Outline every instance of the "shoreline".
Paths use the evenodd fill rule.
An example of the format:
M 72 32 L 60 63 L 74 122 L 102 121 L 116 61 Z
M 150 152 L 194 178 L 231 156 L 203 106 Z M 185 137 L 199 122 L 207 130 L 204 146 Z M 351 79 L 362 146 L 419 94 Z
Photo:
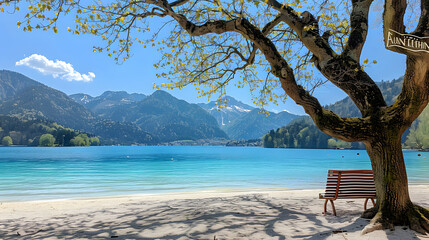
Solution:
M 49 199 L 13 201 L 1 201 L 0 199 L 0 204 L 19 203 L 44 203 L 66 201 L 98 200 L 107 199 L 120 199 L 124 198 L 141 199 L 148 199 L 159 200 L 166 199 L 173 200 L 178 199 L 189 198 L 193 199 L 207 196 L 207 198 L 219 196 L 226 196 L 226 197 L 239 195 L 244 194 L 274 194 L 280 192 L 318 191 L 322 192 L 325 189 L 313 188 L 309 189 L 303 188 L 278 188 L 268 187 L 264 188 L 250 187 L 248 188 L 224 188 L 203 190 L 166 192 L 150 193 L 129 194 L 113 195 L 86 197 L 67 198 Z M 419 185 L 425 185 L 424 183 Z M 429 182 L 427 185 L 429 186 Z
M 261 145 L 250 145 L 252 144 L 244 145 L 246 144 L 238 145 L 227 145 L 230 144 L 234 144 L 234 142 L 247 141 L 250 140 L 230 140 L 223 144 L 176 144 L 176 142 L 172 142 L 162 143 L 154 145 L 136 144 L 122 145 L 116 144 L 118 145 L 109 145 L 87 146 L 42 146 L 20 145 L 10 145 L 8 146 L 0 145 L 0 148 L 4 147 L 4 148 L 8 147 L 39 148 L 80 148 L 101 147 L 257 147 L 271 149 L 297 149 L 306 150 L 310 149 L 319 150 L 346 150 L 363 151 L 367 152 L 365 148 L 268 148 Z M 402 152 L 403 151 L 429 152 L 429 149 L 418 149 L 402 148 Z
M 352 200 L 348 199 L 335 201 L 338 216 L 322 215 L 324 200 L 318 199 L 318 195 L 323 189 L 292 189 L 273 191 L 201 191 L 144 195 L 129 195 L 110 197 L 22 202 L 4 202 L 0 204 L 0 239 L 15 239 L 19 235 L 34 239 L 94 239 L 107 238 L 130 239 L 215 239 L 257 239 L 280 239 L 285 238 L 310 239 L 361 239 L 360 231 L 368 224 L 368 220 L 358 218 L 363 210 L 363 199 Z M 369 239 L 429 239 L 410 230 L 397 227 L 395 231 L 378 231 L 365 235 Z M 429 209 L 429 185 L 411 185 L 410 194 L 413 201 Z M 332 212 L 329 205 L 328 213 Z
M 106 195 L 63 198 L 42 199 L 30 200 L 0 200 L 0 204 L 19 203 L 39 203 L 63 201 L 70 201 L 108 199 L 133 198 L 137 199 L 142 198 L 155 199 L 153 198 L 165 199 L 171 197 L 171 199 L 179 199 L 183 196 L 199 196 L 205 195 L 209 196 L 218 195 L 233 196 L 243 194 L 259 194 L 257 193 L 272 194 L 277 192 L 316 191 L 321 194 L 325 189 L 323 188 L 305 188 L 283 187 L 238 187 L 236 188 L 218 188 L 199 190 L 168 191 L 143 193 L 129 194 Z M 408 183 L 409 189 L 414 188 L 429 188 L 429 182 L 427 183 Z

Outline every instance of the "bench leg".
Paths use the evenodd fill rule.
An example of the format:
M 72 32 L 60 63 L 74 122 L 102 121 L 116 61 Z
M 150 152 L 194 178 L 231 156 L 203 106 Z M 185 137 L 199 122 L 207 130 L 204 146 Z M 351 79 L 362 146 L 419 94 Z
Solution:
M 323 214 L 326 214 L 327 210 L 327 207 L 328 199 L 326 199 L 324 205 L 324 210 Z
M 373 198 L 367 198 L 366 197 L 364 204 L 364 210 L 367 210 L 367 203 L 369 199 L 371 199 L 372 202 L 374 207 L 375 207 L 375 202 Z
M 332 207 L 333 211 L 333 215 L 336 216 L 336 211 L 333 200 L 330 200 Z
M 333 200 L 327 199 L 326 198 L 324 205 L 324 210 L 323 214 L 326 214 L 327 210 L 327 204 L 329 200 L 331 203 L 331 204 L 333 211 L 333 215 L 336 216 L 336 211 Z

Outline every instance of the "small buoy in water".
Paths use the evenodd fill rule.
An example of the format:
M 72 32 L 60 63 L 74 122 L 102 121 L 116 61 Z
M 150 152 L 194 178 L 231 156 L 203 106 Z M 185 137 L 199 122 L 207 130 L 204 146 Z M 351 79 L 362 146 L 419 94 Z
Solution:
M 356 154 L 359 155 L 359 153 Z
M 171 161 L 174 161 L 173 157 L 172 159 L 171 157 Z
M 421 154 L 418 154 L 418 156 L 421 156 Z
M 426 159 L 426 157 L 423 158 Z

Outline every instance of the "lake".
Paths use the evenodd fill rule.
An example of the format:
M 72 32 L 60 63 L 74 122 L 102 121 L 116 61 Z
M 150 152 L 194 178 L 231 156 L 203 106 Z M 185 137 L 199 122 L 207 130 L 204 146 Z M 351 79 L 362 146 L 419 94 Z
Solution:
M 0 201 L 22 201 L 79 198 L 140 194 L 150 194 L 185 191 L 222 191 L 271 190 L 324 188 L 328 169 L 371 169 L 369 158 L 364 150 L 291 149 L 271 149 L 251 147 L 140 146 L 104 146 L 102 147 L 69 147 L 57 148 L 25 147 L 0 147 Z M 410 184 L 429 184 L 429 152 L 404 151 L 405 160 Z

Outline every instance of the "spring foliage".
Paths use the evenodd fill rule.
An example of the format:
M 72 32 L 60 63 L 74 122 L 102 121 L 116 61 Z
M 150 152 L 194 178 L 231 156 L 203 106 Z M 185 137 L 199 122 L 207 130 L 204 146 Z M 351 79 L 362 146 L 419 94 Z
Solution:
M 2 138 L 2 142 L 1 142 L 3 146 L 9 146 L 13 144 L 12 138 L 10 136 L 6 136 Z
M 262 52 L 248 39 L 236 32 L 227 32 L 220 34 L 206 34 L 199 36 L 192 36 L 185 31 L 168 11 L 160 7 L 158 1 L 121 0 L 104 2 L 96 1 L 87 2 L 76 0 L 51 0 L 29 1 L 15 0 L 17 1 L 0 1 L 0 12 L 8 12 L 23 11 L 25 15 L 16 25 L 25 31 L 39 30 L 56 32 L 67 31 L 74 35 L 89 34 L 98 36 L 103 40 L 100 45 L 94 47 L 94 52 L 103 52 L 120 63 L 130 57 L 133 45 L 137 43 L 145 48 L 149 46 L 158 48 L 163 54 L 159 62 L 153 66 L 159 69 L 157 76 L 168 81 L 157 85 L 153 88 L 181 88 L 190 84 L 195 85 L 199 94 L 210 98 L 212 94 L 217 93 L 219 107 L 226 104 L 225 94 L 228 84 L 240 88 L 249 88 L 255 104 L 262 107 L 271 102 L 275 103 L 286 98 L 285 92 L 281 90 L 279 81 L 271 72 L 271 67 L 264 57 Z M 197 1 L 178 1 L 171 3 L 174 14 L 183 15 L 191 22 L 198 25 L 219 20 L 228 21 L 239 18 L 245 18 L 260 29 L 275 44 L 278 51 L 292 67 L 297 81 L 309 90 L 325 82 L 316 75 L 314 65 L 311 61 L 312 54 L 304 46 L 296 32 L 286 24 L 278 21 L 279 12 L 268 5 L 268 1 L 246 0 L 222 2 L 218 0 L 208 1 L 195 0 Z M 298 17 L 305 11 L 310 11 L 318 18 L 320 31 L 330 33 L 329 43 L 337 53 L 341 52 L 347 43 L 351 29 L 349 19 L 352 4 L 348 1 L 331 1 L 319 0 L 315 1 L 296 0 L 283 3 L 283 8 L 291 8 Z M 362 59 L 362 68 L 369 64 L 375 64 L 376 60 Z M 74 23 L 67 26 L 58 23 L 61 18 L 66 18 L 69 24 L 73 18 Z M 312 30 L 308 26 L 306 30 Z
M 40 137 L 39 142 L 39 146 L 46 147 L 53 147 L 55 142 L 55 139 L 53 135 L 51 134 L 44 134 Z

